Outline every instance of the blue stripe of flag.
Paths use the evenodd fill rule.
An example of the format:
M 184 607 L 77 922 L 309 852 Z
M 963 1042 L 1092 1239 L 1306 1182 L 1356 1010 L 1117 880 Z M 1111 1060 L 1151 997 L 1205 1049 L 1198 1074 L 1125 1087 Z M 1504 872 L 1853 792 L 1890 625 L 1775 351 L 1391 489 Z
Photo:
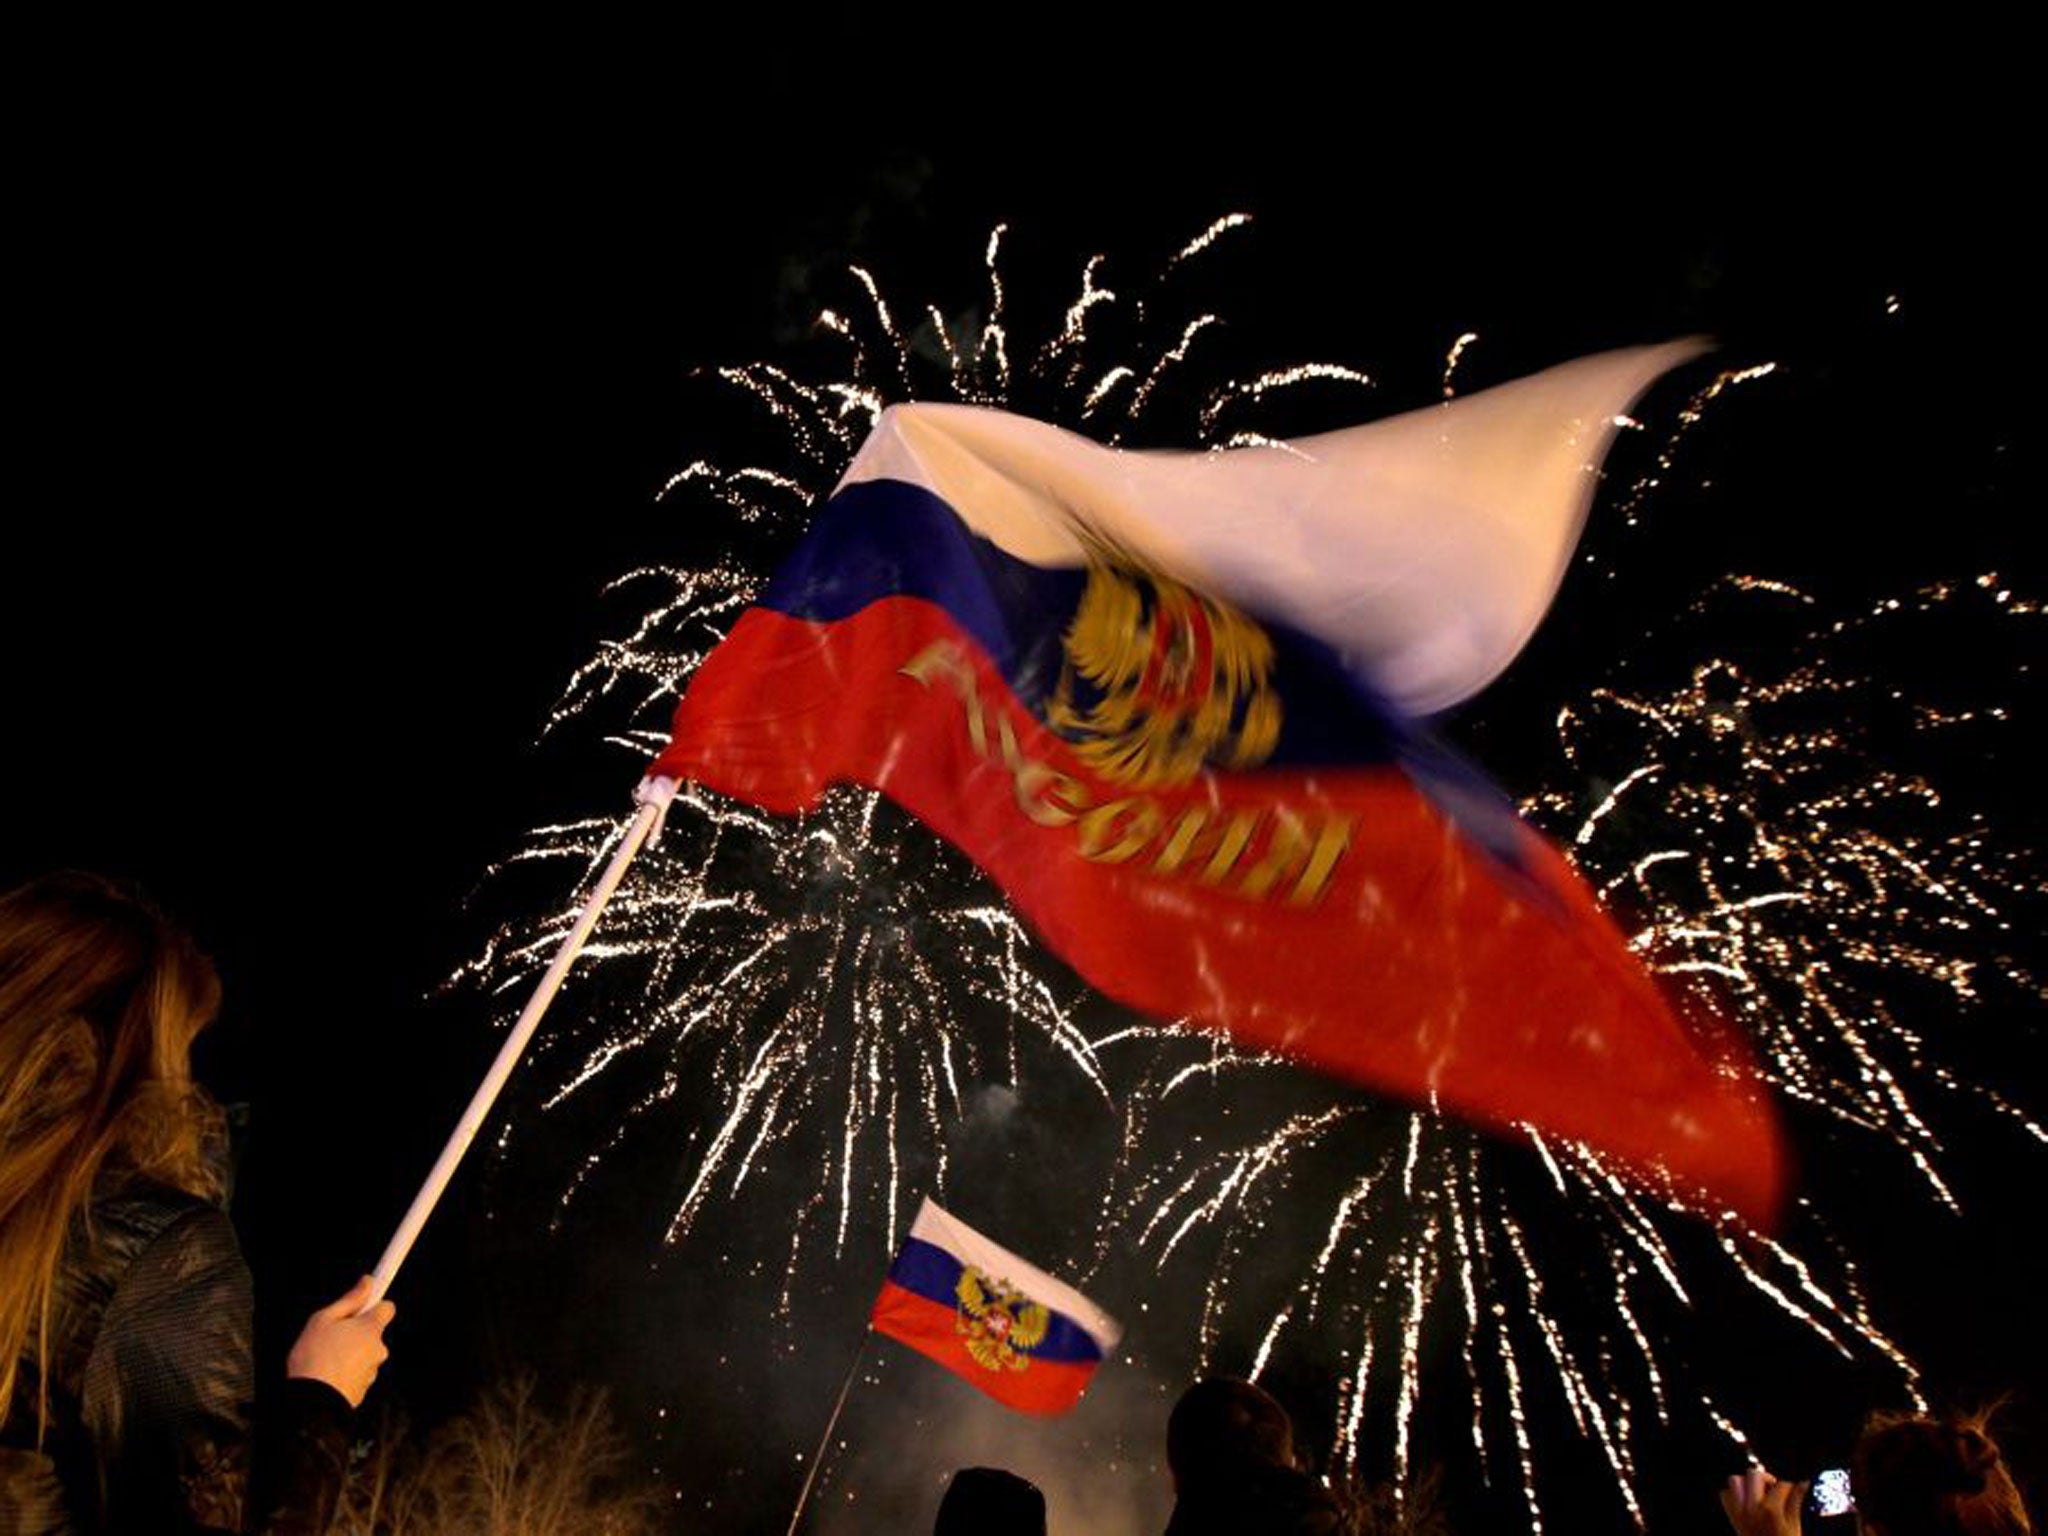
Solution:
M 762 597 L 762 606 L 811 622 L 843 620 L 886 596 L 912 596 L 944 608 L 999 668 L 1020 701 L 1041 718 L 1060 681 L 1064 660 L 1063 634 L 1081 600 L 1087 577 L 1080 569 L 1044 568 L 1010 555 L 970 530 L 945 501 L 920 486 L 886 479 L 851 484 L 832 497 Z M 1275 649 L 1273 684 L 1284 702 L 1281 735 L 1267 765 L 1273 768 L 1394 764 L 1471 838 L 1510 870 L 1519 869 L 1519 826 L 1511 802 L 1477 770 L 1391 707 L 1325 643 L 1288 626 L 1262 621 Z
M 817 623 L 844 619 L 886 596 L 912 596 L 944 608 L 998 667 L 1020 700 L 1041 717 L 1060 680 L 1064 661 L 1063 636 L 1087 585 L 1083 569 L 1040 567 L 1010 555 L 970 530 L 941 498 L 905 482 L 878 480 L 847 486 L 821 508 L 809 533 L 760 599 L 763 606 Z M 1385 762 L 1402 730 L 1389 708 L 1322 643 L 1285 626 L 1265 624 L 1276 650 L 1273 682 L 1284 702 L 1283 727 L 1271 765 Z
M 888 1280 L 904 1289 L 950 1309 L 958 1305 L 957 1288 L 964 1267 L 959 1259 L 938 1246 L 913 1237 L 907 1239 L 889 1269 Z M 1098 1362 L 1103 1358 L 1100 1346 L 1087 1330 L 1062 1313 L 1049 1308 L 1050 1322 L 1045 1339 L 1027 1352 L 1035 1359 L 1084 1363 Z

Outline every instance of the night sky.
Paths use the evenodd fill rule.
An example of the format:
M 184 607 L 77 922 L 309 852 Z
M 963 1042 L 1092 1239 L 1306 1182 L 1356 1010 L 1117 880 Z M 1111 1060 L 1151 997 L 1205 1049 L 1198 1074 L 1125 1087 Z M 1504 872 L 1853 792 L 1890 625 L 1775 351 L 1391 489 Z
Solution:
M 2038 310 L 2017 110 L 1994 40 L 1767 50 L 1674 35 L 1638 68 L 1543 70 L 1516 54 L 1392 53 L 1367 35 L 1246 34 L 1276 71 L 1250 95 L 1224 80 L 1225 39 L 1184 70 L 1138 29 L 1004 58 L 1002 36 L 872 38 L 844 17 L 799 44 L 768 23 L 722 22 L 665 51 L 528 36 L 313 47 L 269 39 L 276 70 L 160 72 L 140 39 L 115 62 L 71 42 L 48 54 L 65 103 L 22 164 L 15 223 L 13 471 L 0 583 L 9 671 L 0 879 L 67 864 L 137 877 L 219 958 L 228 1002 L 198 1064 L 223 1099 L 251 1106 L 234 1212 L 257 1278 L 265 1350 L 280 1354 L 304 1312 L 369 1267 L 495 1046 L 490 1012 L 474 994 L 433 994 L 509 909 L 483 872 L 537 822 L 623 811 L 633 774 L 590 738 L 536 738 L 569 673 L 631 614 L 601 588 L 631 566 L 731 554 L 715 527 L 654 504 L 662 480 L 695 457 L 742 462 L 758 443 L 698 370 L 761 358 L 821 377 L 845 359 L 810 323 L 823 306 L 858 313 L 857 261 L 904 307 L 981 303 L 983 242 L 1002 220 L 1015 330 L 1055 324 L 1090 253 L 1108 252 L 1107 285 L 1136 281 L 1219 214 L 1255 216 L 1208 277 L 1225 329 L 1209 378 L 1307 358 L 1365 369 L 1374 392 L 1304 397 L 1295 431 L 1428 403 L 1454 337 L 1479 333 L 1459 380 L 1469 390 L 1598 348 L 1709 332 L 1729 365 L 1776 361 L 1779 375 L 1715 406 L 1655 503 L 1656 529 L 1570 582 L 1531 653 L 1449 733 L 1518 794 L 1534 789 L 1554 710 L 1726 571 L 1796 583 L 1829 613 L 1985 571 L 2040 599 L 2038 435 L 2025 412 Z M 544 1219 L 585 1148 L 558 1127 L 465 1174 L 403 1274 L 386 1391 L 431 1420 L 510 1368 L 612 1387 L 623 1427 L 712 1530 L 779 1530 L 879 1271 L 865 1252 L 784 1324 L 712 1263 L 774 1211 L 764 1198 L 700 1244 L 661 1249 L 676 1155 L 642 1146 L 558 1232 Z M 2048 1360 L 2031 1298 L 2048 1278 L 2034 1241 L 2047 1148 L 1959 1104 L 1943 1115 L 1961 1219 L 1920 1196 L 1891 1163 L 1830 1167 L 1831 1142 L 1801 1146 L 1884 1325 L 1923 1362 L 1938 1400 L 2017 1389 L 2015 1451 L 2040 1466 Z M 2040 847 L 2037 638 L 1983 641 L 1901 660 L 1901 688 L 1936 690 L 1964 674 L 2011 714 L 1992 746 L 1917 760 L 2014 847 Z M 1683 1349 L 1745 1364 L 1744 1420 L 1790 1471 L 1841 1462 L 1871 1384 L 1807 1348 L 1811 1379 L 1769 1379 L 1773 1341 L 1716 1319 L 1711 1285 Z M 2042 1115 L 2040 1002 L 2009 991 L 1970 1017 L 1930 1012 L 1928 1042 Z M 1662 1457 L 1655 1529 L 1710 1529 L 1712 1455 L 1688 1444 Z M 1169 1398 L 1104 1380 L 1131 1413 L 1136 1483 Z M 1622 1517 L 1580 1469 L 1545 1493 L 1601 1530 Z M 1515 1499 L 1473 1491 L 1463 1530 L 1513 1520 Z M 1309 1421 L 1327 1385 L 1304 1363 L 1281 1383 Z M 961 1155 L 999 1180 L 1022 1149 L 970 1147 Z M 876 99 L 906 79 L 931 99 L 927 115 Z M 679 1449 L 660 1408 L 704 1423 Z M 1674 386 L 1644 406 L 1668 423 L 1686 396 Z

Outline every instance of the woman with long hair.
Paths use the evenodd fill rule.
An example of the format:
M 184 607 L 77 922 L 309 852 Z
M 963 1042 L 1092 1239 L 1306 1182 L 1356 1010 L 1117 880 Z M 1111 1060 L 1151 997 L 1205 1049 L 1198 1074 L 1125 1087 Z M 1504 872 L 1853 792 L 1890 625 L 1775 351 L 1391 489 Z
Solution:
M 221 1112 L 190 1075 L 191 1044 L 219 1007 L 219 978 L 190 938 L 139 894 L 93 875 L 59 873 L 0 896 L 0 1532 L 324 1532 L 345 1466 L 348 1420 L 386 1355 L 381 1336 L 394 1311 L 388 1302 L 366 1310 L 368 1280 L 309 1320 L 287 1359 L 287 1378 L 254 1447 L 248 1417 L 253 1384 L 251 1279 L 224 1210 Z

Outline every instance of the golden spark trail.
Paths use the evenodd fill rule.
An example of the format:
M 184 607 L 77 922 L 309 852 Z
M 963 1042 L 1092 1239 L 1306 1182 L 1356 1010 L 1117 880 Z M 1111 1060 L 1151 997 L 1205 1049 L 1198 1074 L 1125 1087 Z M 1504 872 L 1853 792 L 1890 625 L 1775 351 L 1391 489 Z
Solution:
M 536 1047 L 542 1113 L 604 1120 L 565 1181 L 556 1219 L 637 1144 L 680 1148 L 665 1239 L 686 1244 L 713 1206 L 775 1197 L 788 1227 L 779 1306 L 788 1318 L 806 1251 L 880 1264 L 924 1192 L 945 1198 L 963 1125 L 986 1090 L 1066 1096 L 1102 1126 L 1112 1165 L 1077 1203 L 1100 1216 L 1082 1240 L 1097 1267 L 1125 1246 L 1160 1273 L 1197 1269 L 1203 1362 L 1260 1378 L 1306 1355 L 1330 1368 L 1323 1436 L 1340 1471 L 1411 1470 L 1441 1382 L 1470 1410 L 1473 1453 L 1512 1481 L 1532 1532 L 1542 1532 L 1535 1425 L 1570 1419 L 1601 1449 L 1621 1513 L 1643 1524 L 1636 1472 L 1645 1428 L 1702 1419 L 1741 1448 L 1744 1433 L 1681 1348 L 1701 1270 L 1738 1277 L 1758 1308 L 1847 1359 L 1880 1362 L 1917 1399 L 1917 1367 L 1870 1313 L 1850 1267 L 1809 1208 L 1775 1237 L 1702 1213 L 1568 1141 L 1482 1133 L 1435 1113 L 1347 1092 L 1175 1024 L 1106 1019 L 972 866 L 872 792 L 837 788 L 812 814 L 787 820 L 686 787 L 570 983 L 586 1021 Z M 1552 708 L 1559 766 L 1522 808 L 1626 919 L 1634 949 L 1678 991 L 1699 986 L 1753 1045 L 1762 1074 L 1806 1122 L 1910 1169 L 1933 1201 L 1955 1204 L 1932 1104 L 1980 1104 L 2031 1146 L 2048 1145 L 2040 1116 L 1938 1049 L 1946 1024 L 2004 999 L 2043 1000 L 2020 943 L 2039 928 L 2037 864 L 1924 765 L 1885 762 L 1863 726 L 1880 713 L 1966 745 L 2008 727 L 2000 698 L 1927 696 L 1861 659 L 1939 622 L 2040 626 L 2042 604 L 1986 572 L 1831 618 L 1821 603 L 1771 577 L 1728 576 L 1683 617 L 1711 638 L 1779 624 L 1772 643 L 1735 656 L 1702 641 L 1671 676 L 1628 667 Z M 1102 285 L 1105 257 L 1090 256 L 1057 331 L 1012 372 L 1001 224 L 986 243 L 983 310 L 919 306 L 935 344 L 911 346 L 873 273 L 855 268 L 853 307 L 818 319 L 851 353 L 845 376 L 810 382 L 764 362 L 704 374 L 780 433 L 774 462 L 733 466 L 694 457 L 656 490 L 668 516 L 707 512 L 729 553 L 712 565 L 648 564 L 606 588 L 635 614 L 571 674 L 542 731 L 605 742 L 628 779 L 662 742 L 674 699 L 747 607 L 887 402 L 912 397 L 1001 405 L 1049 394 L 1064 425 L 1112 424 L 1111 442 L 1182 394 L 1193 446 L 1280 442 L 1259 413 L 1296 387 L 1373 384 L 1357 367 L 1309 362 L 1191 391 L 1162 388 L 1222 319 L 1204 309 L 1165 315 L 1217 240 L 1250 221 L 1231 214 L 1186 243 L 1151 283 Z M 484 888 L 591 879 L 619 831 L 614 820 L 570 817 L 536 828 L 485 877 Z M 507 1010 L 574 918 L 574 903 L 505 924 L 450 978 Z M 1681 443 L 1727 391 L 1769 375 L 1770 365 L 1726 371 L 1690 400 L 1622 512 L 1634 521 L 1679 466 Z M 1444 398 L 1475 335 L 1464 332 L 1443 361 Z M 1128 320 L 1138 340 L 1117 356 L 1097 356 Z

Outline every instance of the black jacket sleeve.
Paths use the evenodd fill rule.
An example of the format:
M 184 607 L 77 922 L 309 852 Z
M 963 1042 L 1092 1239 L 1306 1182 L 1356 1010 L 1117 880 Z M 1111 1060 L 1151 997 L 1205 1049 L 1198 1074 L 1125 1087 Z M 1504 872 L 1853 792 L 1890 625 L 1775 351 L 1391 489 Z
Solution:
M 277 1392 L 264 1400 L 248 1504 L 247 1529 L 262 1536 L 326 1536 L 346 1472 L 352 1410 L 340 1392 L 325 1382 L 304 1378 L 283 1380 Z
M 168 1225 L 130 1265 L 110 1301 L 86 1368 L 82 1406 L 88 1442 L 95 1448 L 101 1523 L 109 1531 L 159 1532 L 174 1536 L 247 1530 L 289 1536 L 323 1532 L 331 1519 L 346 1461 L 347 1408 L 337 1393 L 320 1383 L 288 1383 L 262 1442 L 253 1499 L 250 1481 L 253 1317 L 250 1276 L 225 1213 L 198 1206 Z

